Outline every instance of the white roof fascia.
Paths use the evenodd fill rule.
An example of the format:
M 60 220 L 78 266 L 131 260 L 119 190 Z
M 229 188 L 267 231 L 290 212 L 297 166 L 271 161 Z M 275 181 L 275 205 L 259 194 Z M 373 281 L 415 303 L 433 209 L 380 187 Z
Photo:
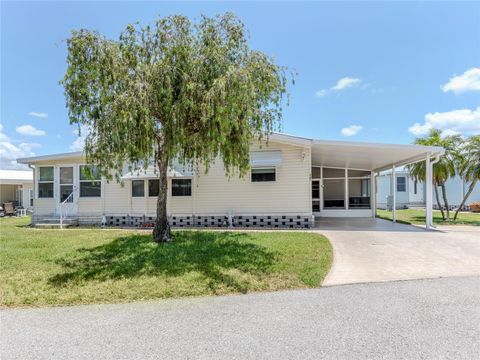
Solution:
M 46 155 L 31 157 L 21 158 L 17 159 L 17 163 L 26 164 L 34 164 L 34 163 L 42 161 L 61 160 L 66 159 L 64 160 L 79 158 L 84 157 L 84 153 L 82 152 L 69 152 L 67 153 L 60 153 L 56 154 Z

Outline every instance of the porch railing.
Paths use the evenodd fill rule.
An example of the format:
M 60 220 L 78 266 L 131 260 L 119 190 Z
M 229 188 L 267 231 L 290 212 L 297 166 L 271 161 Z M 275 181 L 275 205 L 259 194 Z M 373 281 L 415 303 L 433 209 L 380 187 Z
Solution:
M 76 192 L 77 188 L 73 186 L 73 190 L 62 203 L 61 203 L 59 208 L 60 212 L 60 228 L 63 229 L 63 223 L 66 218 L 71 214 L 74 209 L 76 205 L 74 201 L 74 195 Z

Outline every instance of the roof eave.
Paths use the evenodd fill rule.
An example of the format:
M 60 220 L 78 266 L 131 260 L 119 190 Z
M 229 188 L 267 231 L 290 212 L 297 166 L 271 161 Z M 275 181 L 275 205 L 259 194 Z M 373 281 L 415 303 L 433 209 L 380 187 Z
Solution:
M 48 155 L 21 158 L 17 159 L 17 163 L 26 164 L 33 164 L 37 162 L 54 160 L 79 158 L 84 156 L 84 152 L 70 152 L 68 153 L 63 153 Z

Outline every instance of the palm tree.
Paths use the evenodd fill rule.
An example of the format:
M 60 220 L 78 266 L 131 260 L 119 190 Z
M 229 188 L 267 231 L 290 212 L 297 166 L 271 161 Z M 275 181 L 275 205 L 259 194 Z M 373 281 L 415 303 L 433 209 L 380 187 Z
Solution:
M 480 135 L 476 135 L 470 137 L 466 142 L 459 157 L 459 162 L 458 171 L 459 173 L 465 181 L 470 182 L 469 188 L 462 201 L 460 205 L 456 210 L 454 216 L 454 220 L 456 220 L 458 216 L 459 211 L 462 209 L 473 190 L 480 177 Z
M 455 176 L 456 172 L 456 164 L 458 145 L 461 140 L 461 136 L 451 136 L 443 137 L 440 129 L 431 129 L 428 137 L 422 138 L 416 138 L 414 142 L 415 144 L 428 146 L 440 146 L 445 149 L 445 153 L 433 167 L 433 182 L 437 203 L 437 205 L 441 212 L 443 220 L 450 220 L 450 216 L 449 207 L 445 184 L 446 180 L 451 177 Z M 407 166 L 414 179 L 424 182 L 426 181 L 426 169 L 424 161 Z M 438 190 L 439 186 L 442 191 L 442 196 L 446 210 L 444 211 L 440 201 Z

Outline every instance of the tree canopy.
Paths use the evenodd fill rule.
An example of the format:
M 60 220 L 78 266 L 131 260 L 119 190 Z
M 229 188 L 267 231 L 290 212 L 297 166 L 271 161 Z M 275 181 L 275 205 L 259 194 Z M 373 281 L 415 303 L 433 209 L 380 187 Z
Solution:
M 146 167 L 153 159 L 159 170 L 160 192 L 166 193 L 166 169 L 173 159 L 196 166 L 201 164 L 206 170 L 217 156 L 222 159 L 228 176 L 237 171 L 242 175 L 249 169 L 249 147 L 252 141 L 269 133 L 279 125 L 285 98 L 287 79 L 286 68 L 276 65 L 271 57 L 249 47 L 247 34 L 243 24 L 235 15 L 228 13 L 222 16 L 204 17 L 194 23 L 184 16 L 176 15 L 158 19 L 153 26 L 128 25 L 116 40 L 108 39 L 97 32 L 84 29 L 73 31 L 67 42 L 68 51 L 66 72 L 63 80 L 70 123 L 89 130 L 84 143 L 87 161 L 96 165 L 107 178 L 113 173 L 119 178 L 126 161 L 137 167 Z M 157 223 L 166 221 L 166 200 L 160 194 L 157 209 Z M 159 206 L 165 211 L 159 216 Z

